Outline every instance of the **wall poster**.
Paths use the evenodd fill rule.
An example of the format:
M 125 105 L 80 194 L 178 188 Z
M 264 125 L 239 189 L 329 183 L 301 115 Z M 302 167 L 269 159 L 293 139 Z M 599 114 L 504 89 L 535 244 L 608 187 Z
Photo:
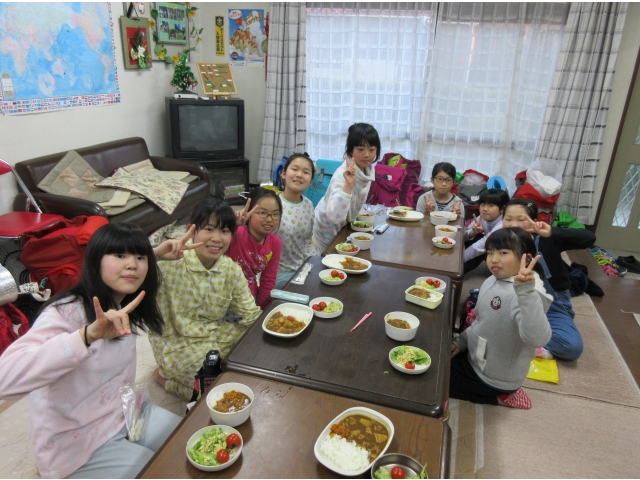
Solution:
M 265 57 L 267 50 L 267 37 L 265 33 L 264 22 L 264 10 L 250 9 L 229 9 L 229 59 L 232 65 L 237 66 L 264 66 Z

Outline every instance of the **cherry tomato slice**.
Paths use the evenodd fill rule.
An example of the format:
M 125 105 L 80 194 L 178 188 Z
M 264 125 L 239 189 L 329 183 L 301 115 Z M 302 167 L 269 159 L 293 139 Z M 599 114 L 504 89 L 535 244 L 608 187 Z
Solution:
M 318 307 L 319 305 L 319 310 L 324 310 L 327 306 L 327 304 L 325 302 L 321 301 L 320 303 L 319 301 Z
M 406 369 L 410 369 L 411 370 L 415 369 L 415 363 L 411 361 L 407 362 L 406 362 L 404 366 Z M 397 477 L 400 478 L 405 478 L 403 477 Z
M 217 461 L 222 464 L 228 462 L 229 460 L 229 454 L 227 450 L 224 449 L 219 451 L 218 452 L 216 456 Z
M 319 311 L 321 310 L 319 304 L 314 304 L 313 306 L 312 304 L 312 309 L 315 311 Z
M 429 278 L 428 278 L 426 282 L 429 285 L 434 285 L 434 283 L 433 279 Z
M 439 288 L 441 284 L 442 283 L 438 280 L 436 280 L 433 282 L 433 286 L 437 288 Z
M 241 440 L 240 438 L 237 434 L 233 433 L 229 435 L 228 435 L 226 439 L 226 442 L 227 448 L 236 448 L 240 446 L 241 444 Z
M 341 278 L 339 279 L 344 280 L 345 278 L 345 274 L 344 274 L 340 272 L 338 274 L 338 278 Z
M 394 467 L 391 471 L 391 478 L 394 479 L 404 479 L 406 475 L 404 469 L 400 467 Z
M 339 272 L 336 270 L 332 270 L 331 272 L 331 276 L 335 278 L 335 277 L 339 277 Z

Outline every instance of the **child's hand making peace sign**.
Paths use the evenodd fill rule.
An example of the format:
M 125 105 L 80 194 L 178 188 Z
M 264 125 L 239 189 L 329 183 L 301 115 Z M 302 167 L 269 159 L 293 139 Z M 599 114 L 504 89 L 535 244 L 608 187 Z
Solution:
M 345 187 L 349 190 L 344 193 L 350 193 L 354 186 L 356 181 L 356 173 L 355 164 L 354 160 L 350 157 L 345 155 L 346 168 L 343 174 L 345 181 Z
M 549 237 L 552 235 L 552 231 L 550 225 L 545 222 L 539 221 L 534 221 L 527 216 L 527 220 L 528 220 L 531 226 L 525 230 L 531 233 L 535 233 L 543 237 Z
M 482 218 L 476 218 L 476 214 L 473 214 L 473 221 L 471 231 L 469 237 L 472 238 L 479 233 L 483 232 L 484 230 L 481 222 Z
M 528 254 L 523 254 L 521 259 L 521 263 L 519 272 L 514 278 L 514 284 L 520 284 L 534 282 L 535 278 L 533 274 L 533 269 L 537 262 L 541 257 L 541 255 L 538 255 L 527 264 L 528 258 Z
M 454 200 L 453 213 L 454 213 L 459 216 L 461 215 L 461 208 L 462 200 L 458 199 L 456 199 Z
M 187 245 L 188 240 L 193 237 L 195 231 L 196 225 L 192 224 L 185 235 L 178 240 L 167 240 L 155 248 L 153 249 L 157 260 L 175 260 L 183 258 L 185 250 L 195 249 L 203 245 L 203 241 L 196 244 Z
M 145 295 L 143 290 L 138 296 L 122 309 L 118 310 L 110 310 L 104 312 L 97 297 L 93 297 L 93 301 L 96 314 L 96 320 L 91 324 L 85 327 L 87 329 L 85 333 L 89 344 L 94 341 L 100 339 L 111 339 L 117 337 L 131 334 L 129 315 L 141 302 Z
M 432 202 L 433 196 L 431 192 L 429 192 L 425 195 L 427 196 L 426 208 L 426 212 L 432 213 L 431 212 L 435 211 L 435 204 Z
M 237 226 L 245 225 L 250 217 L 256 210 L 260 206 L 256 205 L 252 210 L 248 211 L 251 204 L 251 199 L 249 198 L 246 203 L 244 209 L 239 211 L 235 212 L 236 218 L 236 222 Z

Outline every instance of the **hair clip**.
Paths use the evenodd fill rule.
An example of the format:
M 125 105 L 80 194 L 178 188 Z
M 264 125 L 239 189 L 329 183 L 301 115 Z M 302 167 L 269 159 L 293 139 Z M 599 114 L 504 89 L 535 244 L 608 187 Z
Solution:
M 531 207 L 533 204 L 532 203 L 528 203 L 527 206 L 527 207 Z

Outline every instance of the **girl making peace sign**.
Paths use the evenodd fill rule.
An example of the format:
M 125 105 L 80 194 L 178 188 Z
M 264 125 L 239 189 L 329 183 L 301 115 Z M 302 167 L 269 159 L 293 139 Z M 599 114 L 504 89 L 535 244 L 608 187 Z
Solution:
M 345 161 L 336 171 L 333 175 L 325 195 L 316 206 L 313 234 L 320 254 L 326 250 L 343 227 L 349 222 L 355 220 L 367 198 L 371 183 L 375 178 L 373 164 L 379 159 L 381 146 L 378 133 L 373 126 L 365 123 L 356 123 L 349 128 L 345 150 Z
M 32 329 L 8 347 L 0 359 L 0 399 L 17 399 L 31 391 L 30 419 L 33 444 L 40 476 L 47 478 L 134 478 L 180 421 L 179 417 L 154 405 L 141 443 L 128 442 L 119 388 L 122 383 L 135 383 L 136 367 L 136 334 L 141 330 L 162 333 L 164 321 L 156 303 L 158 284 L 158 270 L 153 249 L 140 227 L 124 223 L 106 224 L 95 232 L 87 247 L 80 281 L 76 286 L 55 296 L 45 304 Z M 170 254 L 172 247 L 164 245 L 159 252 Z
M 545 313 L 553 298 L 545 292 L 543 284 L 535 270 L 539 269 L 535 246 L 530 234 L 519 227 L 495 231 L 486 241 L 487 256 L 486 262 L 493 275 L 482 284 L 475 309 L 477 320 L 453 341 L 451 366 L 450 397 L 478 403 L 500 405 L 526 409 L 531 408 L 531 400 L 521 387 L 528 373 L 531 360 L 535 357 L 536 348 L 546 345 L 551 337 L 551 329 Z M 457 353 L 466 351 L 466 355 Z

